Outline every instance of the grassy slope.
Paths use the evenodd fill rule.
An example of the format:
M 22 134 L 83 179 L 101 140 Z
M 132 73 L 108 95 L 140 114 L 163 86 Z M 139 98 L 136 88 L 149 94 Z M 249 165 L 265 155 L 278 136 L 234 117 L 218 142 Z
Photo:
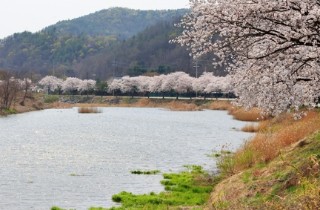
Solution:
M 243 146 L 237 153 L 230 156 L 226 156 L 220 162 L 220 166 L 225 175 L 225 179 L 215 187 L 208 205 L 207 209 L 320 209 L 320 181 L 319 177 L 320 171 L 320 134 L 319 130 L 320 124 L 320 114 L 316 112 L 310 112 L 307 117 L 299 121 L 293 121 L 288 116 L 270 121 L 265 128 L 257 134 L 255 138 Z M 261 138 L 264 135 L 268 137 Z

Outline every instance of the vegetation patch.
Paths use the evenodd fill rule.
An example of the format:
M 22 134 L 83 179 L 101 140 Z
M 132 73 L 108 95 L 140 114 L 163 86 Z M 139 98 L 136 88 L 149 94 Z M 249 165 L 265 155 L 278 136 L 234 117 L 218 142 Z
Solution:
M 44 103 L 52 103 L 60 101 L 59 100 L 59 96 L 55 95 L 45 95 L 44 98 Z
M 217 100 L 215 101 L 210 102 L 212 103 L 208 103 L 204 105 L 204 108 L 214 110 L 228 110 L 232 108 L 233 107 L 231 103 L 231 101 L 227 101 Z
M 98 113 L 102 113 L 102 110 L 96 107 L 79 107 L 78 109 L 78 113 L 85 114 L 91 114 Z
M 9 108 L 11 109 L 6 109 L 0 110 L 0 115 L 6 115 L 17 114 L 17 111 L 14 109 Z
M 173 111 L 197 111 L 201 110 L 201 108 L 195 104 L 193 103 L 189 103 L 176 100 L 171 102 L 166 105 L 167 108 Z
M 250 122 L 256 121 L 260 121 L 266 118 L 261 114 L 261 110 L 255 108 L 250 110 L 247 110 L 243 108 L 239 108 L 233 107 L 229 109 L 228 108 L 229 114 L 231 114 L 234 118 L 235 119 L 243 121 L 252 121 Z
M 241 130 L 241 131 L 245 132 L 249 132 L 253 133 L 258 131 L 259 130 L 259 126 L 254 124 L 248 124 L 244 126 Z
M 144 175 L 155 175 L 160 173 L 160 170 L 150 170 L 146 171 L 138 170 L 135 170 L 131 171 L 131 174 Z
M 131 209 L 160 209 L 180 209 L 184 207 L 188 207 L 190 209 L 203 209 L 203 208 L 209 197 L 212 190 L 214 184 L 218 181 L 218 177 L 213 177 L 203 171 L 202 167 L 198 166 L 187 166 L 187 170 L 179 173 L 163 174 L 164 179 L 160 183 L 164 185 L 166 191 L 158 194 L 152 192 L 148 194 L 138 195 L 133 194 L 129 192 L 123 192 L 116 194 L 112 196 L 112 201 L 120 203 L 123 205 L 120 207 L 115 207 L 111 208 L 112 210 Z M 100 207 L 99 208 L 93 207 L 89 210 L 107 210 Z

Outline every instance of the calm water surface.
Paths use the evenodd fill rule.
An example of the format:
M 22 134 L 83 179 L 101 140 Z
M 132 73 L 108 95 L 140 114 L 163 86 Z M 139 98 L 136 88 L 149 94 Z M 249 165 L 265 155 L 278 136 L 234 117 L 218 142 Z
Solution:
M 61 110 L 48 110 L 21 114 L 0 119 L 0 209 L 19 210 L 33 209 L 40 210 L 50 209 L 53 205 L 80 210 L 95 206 L 109 207 L 115 205 L 111 199 L 112 195 L 121 191 L 127 191 L 138 193 L 161 192 L 163 188 L 160 183 L 162 175 L 149 176 L 133 175 L 129 171 L 138 169 L 149 170 L 161 170 L 162 172 L 179 171 L 187 164 L 199 164 L 212 171 L 216 168 L 213 159 L 206 156 L 214 150 L 220 150 L 223 145 L 228 145 L 228 149 L 236 149 L 241 143 L 251 135 L 235 130 L 241 128 L 245 123 L 233 120 L 225 111 L 175 112 L 162 109 L 144 108 L 103 108 L 103 114 L 77 114 L 77 108 Z

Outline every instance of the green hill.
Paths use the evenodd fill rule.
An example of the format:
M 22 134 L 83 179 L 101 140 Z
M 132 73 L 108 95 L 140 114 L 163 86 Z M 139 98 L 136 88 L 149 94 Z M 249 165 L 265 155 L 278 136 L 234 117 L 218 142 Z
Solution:
M 166 21 L 174 19 L 181 16 L 185 14 L 188 10 L 184 9 L 174 10 L 136 10 L 124 8 L 112 8 L 110 9 L 102 10 L 88 15 L 71 20 L 61 21 L 56 24 L 48 27 L 44 30 L 51 30 L 55 28 L 59 35 L 71 35 L 78 36 L 84 34 L 91 36 L 115 36 L 120 39 L 126 39 L 133 36 L 142 31 L 147 27 L 155 24 L 160 21 Z
M 177 70 L 183 70 L 189 72 L 194 71 L 192 65 L 192 61 L 186 49 L 174 44 L 170 44 L 169 40 L 176 36 L 179 31 L 173 26 L 174 22 L 162 21 L 150 27 L 130 39 L 114 43 L 97 53 L 83 59 L 74 67 L 74 71 L 82 77 L 85 77 L 93 73 L 99 78 L 107 78 L 115 76 L 118 77 L 126 75 L 134 76 L 143 74 L 147 72 L 166 73 Z
M 185 71 L 195 75 L 194 65 L 186 49 L 174 44 L 170 44 L 169 40 L 177 36 L 181 32 L 173 25 L 181 19 L 182 15 L 188 11 L 184 9 L 178 10 L 144 11 L 119 8 L 113 8 L 98 12 L 72 20 L 66 21 L 62 21 L 54 25 L 48 27 L 39 32 L 35 33 L 26 32 L 14 34 L 0 41 L 0 68 L 17 72 L 20 74 L 28 74 L 32 73 L 34 77 L 39 77 L 50 74 L 62 77 L 65 76 L 76 76 L 82 78 L 103 79 L 107 79 L 114 76 L 123 76 L 128 74 L 132 76 L 148 73 L 168 73 L 172 71 Z M 201 63 L 199 71 L 210 70 L 211 58 L 206 58 Z

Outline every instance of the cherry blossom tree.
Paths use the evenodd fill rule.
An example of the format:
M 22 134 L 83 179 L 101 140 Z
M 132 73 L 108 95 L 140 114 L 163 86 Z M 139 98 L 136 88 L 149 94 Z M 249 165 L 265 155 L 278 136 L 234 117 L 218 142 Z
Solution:
M 80 85 L 82 82 L 82 80 L 74 77 L 69 77 L 63 82 L 62 87 L 63 92 L 72 92 L 70 93 L 75 94 L 76 91 L 79 90 Z
M 78 91 L 82 92 L 80 93 L 86 92 L 87 94 L 88 97 L 88 92 L 94 90 L 94 89 L 96 86 L 96 81 L 94 80 L 89 79 L 91 80 L 82 80 L 78 86 Z
M 275 115 L 293 108 L 297 110 L 303 105 L 312 108 L 319 97 L 320 65 L 319 61 L 320 55 L 320 29 L 319 25 L 320 15 L 320 4 L 318 0 L 190 0 L 191 13 L 184 17 L 179 26 L 183 27 L 184 31 L 175 41 L 189 48 L 195 58 L 208 53 L 214 53 L 217 57 L 214 61 L 215 65 L 227 65 L 232 75 L 235 91 L 239 98 L 238 103 L 247 107 L 258 106 L 268 113 Z
M 137 78 L 136 76 L 137 90 L 138 92 L 144 94 L 142 95 L 147 95 L 148 99 L 149 98 L 150 88 L 150 83 L 154 80 L 150 79 L 153 77 L 143 76 L 138 76 Z
M 53 91 L 58 90 L 60 94 L 60 91 L 62 87 L 63 80 L 58 78 L 54 76 L 46 76 L 37 83 L 41 86 L 45 89 L 46 89 L 48 94 Z
M 152 93 L 161 93 L 162 95 L 163 100 L 164 98 L 164 94 L 165 92 L 163 88 L 162 89 L 162 85 L 166 78 L 166 75 L 158 75 L 160 76 L 155 76 L 149 79 L 151 80 L 149 84 L 149 91 Z
M 179 96 L 179 94 L 187 93 L 191 91 L 192 91 L 192 85 L 194 78 L 192 77 L 190 77 L 190 75 L 184 72 L 177 72 L 170 74 L 175 76 L 172 77 L 176 79 L 175 84 L 173 87 L 173 91 L 177 93 L 176 98 L 177 100 Z
M 192 83 L 192 87 L 194 91 L 195 92 L 200 94 L 204 94 L 204 100 L 206 97 L 206 92 L 205 90 L 209 84 L 213 82 L 213 79 L 214 77 L 212 72 L 204 72 L 199 78 L 195 78 Z
M 124 76 L 120 81 L 120 89 L 122 93 L 127 93 L 131 94 L 132 98 L 134 94 L 137 90 L 138 84 L 138 80 L 134 77 Z
M 210 82 L 206 87 L 204 90 L 205 93 L 209 94 L 215 92 L 215 93 L 220 92 L 222 92 L 221 87 L 222 89 L 221 81 L 220 77 L 212 77 Z
M 121 79 L 114 79 L 110 84 L 108 90 L 108 92 L 113 94 L 114 96 L 116 92 L 120 91 L 121 87 Z

